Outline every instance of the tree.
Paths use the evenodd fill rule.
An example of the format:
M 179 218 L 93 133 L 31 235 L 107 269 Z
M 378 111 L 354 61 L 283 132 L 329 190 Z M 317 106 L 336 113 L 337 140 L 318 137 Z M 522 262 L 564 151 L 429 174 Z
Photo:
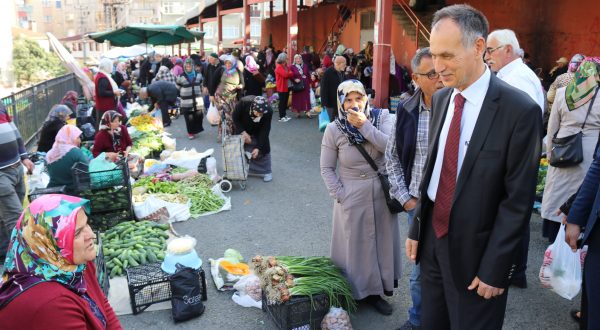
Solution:
M 60 59 L 53 53 L 45 51 L 38 43 L 32 40 L 22 38 L 14 40 L 13 53 L 13 64 L 16 82 L 18 87 L 20 87 L 56 77 L 67 72 L 61 63 Z

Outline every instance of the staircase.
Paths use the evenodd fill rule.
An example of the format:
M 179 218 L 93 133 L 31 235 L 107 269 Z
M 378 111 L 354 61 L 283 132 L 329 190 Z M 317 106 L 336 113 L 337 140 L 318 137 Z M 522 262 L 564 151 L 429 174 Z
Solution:
M 339 44 L 339 39 L 343 32 L 347 24 L 355 13 L 348 9 L 348 13 L 347 13 L 346 17 L 343 17 L 343 13 L 338 12 L 336 19 L 332 26 L 328 35 L 327 39 L 320 48 L 318 53 L 321 54 L 327 50 L 331 50 L 331 52 L 334 52 Z
M 429 31 L 434 14 L 440 7 L 436 5 L 432 5 L 426 6 L 425 10 L 416 12 L 409 7 L 405 0 L 396 0 L 392 8 L 394 17 L 399 22 L 406 33 L 417 45 L 417 48 L 420 48 L 429 46 Z

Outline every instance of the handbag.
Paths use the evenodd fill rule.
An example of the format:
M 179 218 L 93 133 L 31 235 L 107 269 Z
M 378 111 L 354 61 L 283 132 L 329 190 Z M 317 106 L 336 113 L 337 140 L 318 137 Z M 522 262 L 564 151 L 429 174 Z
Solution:
M 301 78 L 300 81 L 300 82 L 291 81 L 291 84 L 289 88 L 292 92 L 300 92 L 304 90 L 305 88 L 304 82 Z
M 373 159 L 371 158 L 362 145 L 358 144 L 354 146 L 356 146 L 359 151 L 372 168 L 377 172 L 384 194 L 387 206 L 390 212 L 394 214 L 404 211 L 404 209 L 401 203 L 390 195 L 389 191 L 390 189 L 390 184 L 388 176 L 379 172 L 378 168 Z
M 596 88 L 594 95 L 589 103 L 588 110 L 584 122 L 581 127 L 581 131 L 575 134 L 561 138 L 557 138 L 558 131 L 555 133 L 552 139 L 552 146 L 549 163 L 552 166 L 559 168 L 564 168 L 576 165 L 583 161 L 583 148 L 582 143 L 583 131 L 596 96 L 600 88 Z

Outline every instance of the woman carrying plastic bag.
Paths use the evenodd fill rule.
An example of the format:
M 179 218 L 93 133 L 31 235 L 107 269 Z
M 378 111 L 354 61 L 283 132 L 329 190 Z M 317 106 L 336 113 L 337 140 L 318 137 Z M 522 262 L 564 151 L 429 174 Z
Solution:
M 582 249 L 577 249 L 574 253 L 565 240 L 565 225 L 562 223 L 555 240 L 546 250 L 544 256 L 543 263 L 540 270 L 539 277 L 543 286 L 552 290 L 560 295 L 560 296 L 570 300 L 578 294 L 581 288 L 582 278 L 582 268 L 583 262 Z

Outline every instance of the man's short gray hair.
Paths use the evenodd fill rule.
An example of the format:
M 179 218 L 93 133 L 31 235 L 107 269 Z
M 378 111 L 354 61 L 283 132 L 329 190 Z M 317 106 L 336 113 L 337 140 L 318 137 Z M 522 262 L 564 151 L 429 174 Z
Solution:
M 462 42 L 464 47 L 471 47 L 480 36 L 486 41 L 489 29 L 489 24 L 487 18 L 478 10 L 466 4 L 460 4 L 442 8 L 435 13 L 432 25 L 432 30 L 435 29 L 437 23 L 445 19 L 450 19 L 458 25 L 462 33 Z
M 281 53 L 277 56 L 276 63 L 281 64 L 287 61 L 287 54 L 285 53 Z
M 520 46 L 515 33 L 509 29 L 499 29 L 501 30 L 496 30 L 490 33 L 487 39 L 488 41 L 493 39 L 499 42 L 499 46 L 511 45 L 513 54 L 519 54 Z
M 418 49 L 411 61 L 411 68 L 413 72 L 417 71 L 417 67 L 420 65 L 423 58 L 432 58 L 432 55 L 429 47 L 423 47 L 425 48 Z

